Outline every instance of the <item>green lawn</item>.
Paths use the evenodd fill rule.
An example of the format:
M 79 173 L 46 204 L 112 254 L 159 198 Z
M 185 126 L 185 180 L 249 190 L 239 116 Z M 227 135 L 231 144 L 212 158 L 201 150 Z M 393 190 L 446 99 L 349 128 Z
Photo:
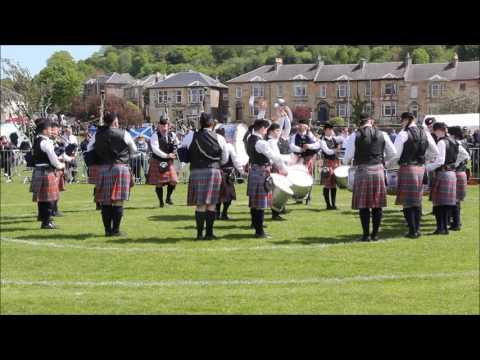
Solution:
M 91 185 L 70 185 L 61 197 L 60 208 L 66 216 L 56 220 L 59 230 L 40 230 L 36 217 L 36 204 L 32 203 L 28 185 L 1 182 L 1 314 L 317 314 L 479 314 L 479 186 L 469 186 L 467 199 L 463 206 L 463 230 L 448 236 L 424 236 L 416 240 L 401 237 L 406 232 L 400 208 L 393 205 L 394 198 L 389 196 L 389 208 L 385 209 L 381 241 L 372 243 L 355 242 L 361 232 L 357 214 L 350 209 L 351 192 L 339 190 L 338 201 L 339 211 L 325 211 L 320 186 L 314 186 L 313 202 L 311 206 L 289 204 L 288 221 L 271 223 L 268 214 L 266 223 L 272 239 L 253 239 L 244 185 L 237 186 L 238 200 L 232 205 L 230 213 L 233 221 L 216 221 L 216 234 L 220 240 L 199 242 L 193 241 L 195 234 L 193 208 L 186 207 L 186 185 L 180 184 L 174 195 L 175 206 L 158 209 L 153 186 L 136 185 L 131 199 L 126 206 L 123 229 L 128 235 L 122 238 L 105 238 L 99 212 L 94 211 Z M 423 218 L 423 234 L 434 231 L 434 217 L 429 215 Z M 431 204 L 425 199 L 425 212 L 430 212 Z

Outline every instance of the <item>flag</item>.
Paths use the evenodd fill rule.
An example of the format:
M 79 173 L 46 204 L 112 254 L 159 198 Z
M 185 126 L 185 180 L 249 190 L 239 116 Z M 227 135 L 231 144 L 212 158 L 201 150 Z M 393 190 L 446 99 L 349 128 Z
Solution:
M 141 135 L 148 140 L 150 140 L 151 136 L 153 135 L 153 131 L 152 127 L 142 127 L 138 128 L 130 129 L 129 132 L 132 137 L 132 138 L 136 139 L 137 137 Z

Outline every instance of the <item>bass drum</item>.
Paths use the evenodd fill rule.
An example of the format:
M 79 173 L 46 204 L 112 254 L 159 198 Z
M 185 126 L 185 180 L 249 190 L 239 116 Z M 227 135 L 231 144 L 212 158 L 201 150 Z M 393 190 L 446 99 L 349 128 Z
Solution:
M 292 188 L 294 195 L 295 199 L 302 199 L 310 192 L 313 185 L 313 178 L 308 172 L 307 168 L 303 166 L 302 168 L 294 167 L 296 168 L 291 167 L 288 169 L 288 173 L 287 178 L 292 184 Z
M 348 170 L 348 176 L 347 189 L 352 192 L 353 192 L 354 182 L 355 173 L 356 169 L 355 167 L 350 167 Z
M 285 176 L 273 172 L 270 176 L 272 179 L 273 184 L 272 197 L 272 209 L 278 212 L 281 212 L 285 206 L 289 198 L 291 198 L 294 194 L 291 188 L 292 184 Z
M 344 189 L 348 187 L 349 173 L 350 166 L 343 165 L 336 168 L 335 167 L 334 173 L 336 181 L 337 184 L 339 188 L 343 188 Z
M 392 195 L 396 195 L 397 193 L 398 179 L 398 169 L 389 169 L 386 174 L 387 178 L 387 194 Z

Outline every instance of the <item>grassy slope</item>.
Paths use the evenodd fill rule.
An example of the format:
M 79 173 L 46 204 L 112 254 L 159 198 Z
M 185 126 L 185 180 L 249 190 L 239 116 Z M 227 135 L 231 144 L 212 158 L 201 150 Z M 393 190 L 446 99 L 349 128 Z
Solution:
M 280 223 L 267 221 L 267 231 L 274 235 L 270 240 L 250 239 L 249 216 L 244 184 L 236 189 L 240 199 L 231 208 L 232 222 L 216 222 L 216 234 L 222 239 L 211 242 L 194 242 L 193 209 L 185 206 L 186 186 L 180 184 L 173 200 L 179 205 L 162 209 L 158 208 L 153 186 L 135 186 L 122 227 L 129 234 L 124 238 L 104 238 L 99 212 L 94 211 L 90 185 L 71 185 L 62 195 L 60 207 L 66 216 L 57 219 L 58 231 L 41 231 L 35 219 L 35 209 L 26 185 L 1 183 L 1 237 L 33 240 L 37 243 L 83 247 L 79 249 L 39 246 L 1 241 L 1 280 L 54 281 L 80 282 L 117 281 L 236 280 L 293 280 L 412 274 L 412 278 L 356 280 L 299 284 L 157 284 L 163 286 L 94 286 L 67 284 L 53 286 L 4 284 L 1 289 L 1 313 L 107 313 L 118 314 L 130 313 L 347 313 L 351 314 L 404 313 L 479 313 L 479 230 L 478 187 L 471 187 L 463 208 L 464 230 L 447 236 L 424 236 L 416 241 L 401 237 L 405 230 L 401 213 L 390 196 L 382 228 L 383 243 L 362 243 L 352 242 L 359 236 L 360 226 L 356 213 L 349 209 L 351 193 L 339 190 L 338 212 L 324 212 L 320 186 L 315 186 L 313 206 L 289 205 L 288 221 Z M 433 231 L 434 217 L 425 216 L 423 233 Z M 413 274 L 432 274 L 455 273 L 448 276 L 418 278 Z M 425 212 L 432 206 L 425 200 Z M 251 249 L 268 245 L 270 249 Z M 236 251 L 225 251 L 234 246 Z M 161 251 L 168 248 L 174 251 Z

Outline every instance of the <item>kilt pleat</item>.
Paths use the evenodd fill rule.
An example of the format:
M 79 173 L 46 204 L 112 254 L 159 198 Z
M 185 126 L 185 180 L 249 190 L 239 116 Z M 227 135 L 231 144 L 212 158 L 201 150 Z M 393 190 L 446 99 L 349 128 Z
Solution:
M 462 171 L 463 172 L 456 172 L 457 183 L 456 184 L 456 198 L 457 202 L 464 201 L 465 197 L 466 197 L 467 185 L 467 177 L 466 172 Z
M 324 165 L 328 168 L 329 172 L 328 176 L 322 178 L 321 183 L 325 188 L 336 188 L 336 178 L 334 174 L 334 170 L 339 166 L 340 166 L 340 162 L 338 159 L 330 160 L 326 159 Z
M 151 185 L 170 184 L 177 184 L 177 173 L 173 161 L 169 161 L 169 167 L 168 171 L 164 172 L 160 172 L 159 167 L 160 161 L 156 159 L 150 158 L 149 165 L 147 177 L 147 184 Z
M 33 192 L 32 201 L 37 202 L 50 202 L 58 200 L 59 198 L 58 178 L 54 170 L 40 169 L 34 168 L 32 175 L 32 180 L 30 186 L 30 192 Z
M 188 187 L 187 204 L 188 206 L 207 205 L 217 204 L 220 200 L 220 192 L 222 181 L 221 169 L 211 168 L 204 168 L 202 169 L 191 169 Z
M 352 209 L 387 207 L 387 201 L 385 181 L 384 167 L 381 165 L 365 166 L 361 166 L 356 169 L 354 180 L 352 200 Z
M 398 173 L 397 194 L 395 204 L 398 205 L 402 205 L 407 208 L 410 207 L 420 207 L 422 204 L 424 186 L 423 185 L 423 179 L 425 171 L 425 166 L 401 165 Z
M 95 197 L 96 202 L 99 202 L 106 205 L 110 205 L 115 201 L 129 200 L 131 176 L 128 166 L 124 164 L 116 164 L 114 165 L 98 165 L 98 173 L 95 184 L 96 188 Z
M 249 198 L 249 207 L 256 209 L 267 209 L 271 207 L 272 201 L 272 192 L 267 192 L 265 188 L 265 179 L 270 175 L 271 169 L 269 166 L 252 165 L 249 171 L 248 178 L 247 195 Z
M 65 175 L 64 170 L 55 170 L 56 175 L 58 180 L 58 185 L 59 191 L 64 191 L 66 190 L 65 183 Z
M 450 205 L 456 205 L 457 199 L 456 191 L 457 185 L 457 179 L 455 171 L 438 171 L 435 177 L 431 192 L 433 206 Z
M 88 183 L 91 184 L 96 184 L 96 179 L 98 175 L 99 165 L 92 165 L 88 168 L 87 173 L 88 171 Z
M 220 192 L 220 202 L 223 202 L 222 203 L 231 201 L 236 200 L 236 192 L 234 183 L 229 183 L 227 180 L 228 176 L 227 172 L 222 171 L 222 180 Z

